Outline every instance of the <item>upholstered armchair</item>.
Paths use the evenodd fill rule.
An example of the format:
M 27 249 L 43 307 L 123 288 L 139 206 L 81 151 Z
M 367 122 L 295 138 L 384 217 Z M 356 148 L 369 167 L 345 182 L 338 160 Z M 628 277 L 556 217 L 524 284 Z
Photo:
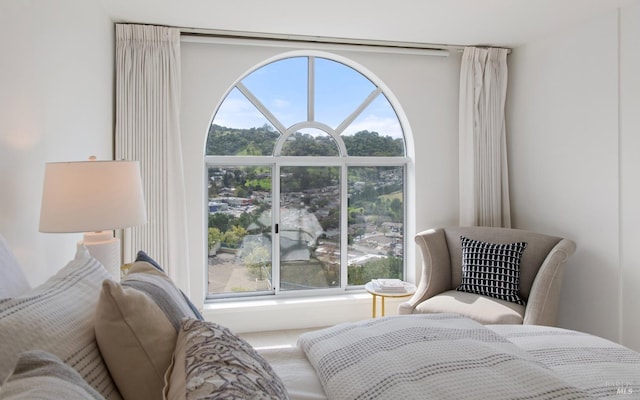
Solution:
M 399 314 L 439 313 L 448 312 L 462 314 L 484 324 L 516 324 L 555 325 L 564 265 L 568 257 L 574 253 L 576 246 L 571 240 L 528 231 L 503 228 L 477 227 L 449 227 L 424 231 L 415 235 L 415 240 L 422 253 L 422 273 L 416 293 L 406 302 L 399 306 Z M 463 283 L 463 249 L 461 238 L 493 244 L 527 243 L 519 255 L 519 283 L 516 275 L 517 298 L 521 305 L 511 299 L 506 300 L 481 294 L 455 290 Z M 471 250 L 465 240 L 465 263 L 469 264 L 469 255 Z M 465 280 L 468 289 L 469 267 L 466 265 Z M 483 282 L 493 281 L 493 276 L 489 274 L 490 279 Z

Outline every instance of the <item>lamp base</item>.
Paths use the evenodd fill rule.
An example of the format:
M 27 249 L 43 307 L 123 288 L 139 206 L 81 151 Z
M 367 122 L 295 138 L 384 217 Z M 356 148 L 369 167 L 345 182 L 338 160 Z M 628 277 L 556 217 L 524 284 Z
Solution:
M 83 243 L 89 252 L 90 255 L 98 260 L 107 270 L 112 275 L 112 279 L 118 282 L 120 281 L 120 241 L 118 238 L 114 237 L 112 231 L 101 231 L 97 232 L 88 232 L 84 234 Z

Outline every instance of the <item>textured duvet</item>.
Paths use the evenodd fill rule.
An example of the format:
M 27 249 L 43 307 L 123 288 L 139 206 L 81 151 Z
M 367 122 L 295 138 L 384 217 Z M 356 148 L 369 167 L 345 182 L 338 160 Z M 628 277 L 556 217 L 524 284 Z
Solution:
M 588 335 L 566 330 L 545 327 L 499 326 L 487 327 L 469 319 L 453 314 L 433 314 L 389 317 L 339 325 L 302 335 L 298 343 L 313 366 L 328 398 L 333 399 L 575 399 L 604 398 L 623 395 L 627 398 L 640 398 L 640 355 L 614 343 Z

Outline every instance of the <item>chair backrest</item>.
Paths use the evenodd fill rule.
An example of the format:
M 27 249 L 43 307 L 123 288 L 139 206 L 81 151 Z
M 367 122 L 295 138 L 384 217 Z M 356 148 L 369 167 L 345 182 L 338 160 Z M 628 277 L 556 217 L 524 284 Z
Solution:
M 522 256 L 520 267 L 520 294 L 524 299 L 528 299 L 533 282 L 541 266 L 549 253 L 563 238 L 523 230 L 504 228 L 482 227 L 448 227 L 443 229 L 450 254 L 452 275 L 451 279 L 453 288 L 460 286 L 462 274 L 462 253 L 460 236 L 491 243 L 503 243 L 526 242 L 527 246 Z

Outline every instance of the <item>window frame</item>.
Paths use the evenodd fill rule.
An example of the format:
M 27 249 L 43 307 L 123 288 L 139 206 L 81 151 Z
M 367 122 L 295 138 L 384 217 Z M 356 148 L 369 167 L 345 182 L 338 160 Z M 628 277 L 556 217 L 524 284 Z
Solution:
M 235 293 L 228 292 L 216 294 L 210 293 L 206 284 L 205 301 L 220 300 L 224 301 L 251 300 L 265 297 L 298 297 L 319 296 L 343 294 L 349 291 L 363 291 L 364 285 L 348 285 L 348 168 L 353 167 L 401 167 L 403 171 L 403 222 L 402 235 L 404 252 L 402 261 L 404 281 L 408 278 L 407 249 L 409 245 L 407 240 L 408 192 L 409 179 L 408 172 L 411 161 L 407 154 L 407 129 L 398 111 L 399 104 L 394 104 L 394 96 L 389 96 L 388 89 L 372 78 L 364 71 L 346 62 L 343 57 L 332 58 L 330 54 L 319 55 L 311 51 L 294 54 L 286 53 L 258 64 L 232 84 L 217 105 L 209 124 L 213 124 L 218 111 L 231 91 L 236 87 L 261 112 L 280 135 L 274 146 L 273 154 L 264 156 L 207 155 L 205 150 L 204 161 L 205 178 L 209 167 L 230 166 L 261 166 L 270 167 L 272 171 L 271 205 L 272 209 L 272 273 L 273 289 L 266 291 L 258 291 Z M 340 185 L 340 287 L 280 291 L 280 237 L 275 232 L 275 226 L 280 216 L 280 168 L 287 166 L 339 166 L 341 172 Z M 322 58 L 342 64 L 353 69 L 372 82 L 375 88 L 360 105 L 334 129 L 324 123 L 314 120 L 314 84 L 308 86 L 308 102 L 307 121 L 298 122 L 286 129 L 278 120 L 242 83 L 243 79 L 268 64 L 295 57 L 307 57 L 309 68 L 308 82 L 313 79 L 314 58 Z M 380 95 L 385 96 L 395 114 L 402 133 L 404 156 L 349 156 L 341 133 Z M 339 151 L 339 156 L 284 156 L 280 154 L 283 145 L 289 136 L 305 128 L 313 128 L 321 130 L 335 140 Z M 205 257 L 205 271 L 209 268 L 208 257 Z M 208 133 L 205 138 L 205 147 L 208 140 Z

